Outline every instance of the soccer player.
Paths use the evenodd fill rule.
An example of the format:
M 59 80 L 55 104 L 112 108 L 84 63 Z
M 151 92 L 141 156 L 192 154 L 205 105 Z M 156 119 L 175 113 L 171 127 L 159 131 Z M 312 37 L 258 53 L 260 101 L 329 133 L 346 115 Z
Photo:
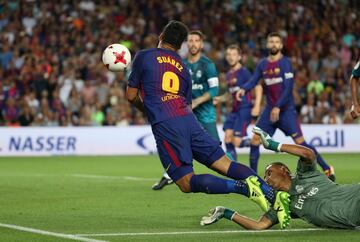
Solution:
M 335 181 L 335 176 L 333 167 L 328 165 L 314 147 L 305 142 L 295 108 L 294 99 L 292 94 L 294 82 L 292 69 L 290 60 L 286 57 L 282 55 L 281 51 L 283 46 L 281 37 L 279 33 L 273 32 L 268 35 L 267 40 L 267 48 L 269 51 L 269 56 L 260 60 L 252 77 L 236 94 L 238 101 L 243 96 L 257 84 L 262 77 L 264 79 L 263 88 L 267 101 L 266 106 L 257 122 L 257 126 L 272 136 L 278 127 L 286 136 L 291 136 L 295 143 L 302 145 L 311 149 L 315 152 L 318 164 L 320 165 L 325 173 L 331 180 Z M 260 154 L 259 150 L 260 140 L 259 136 L 255 134 L 251 140 L 250 151 L 250 167 L 256 172 Z
M 220 146 L 220 142 L 215 140 L 202 128 L 191 110 L 191 79 L 190 74 L 180 57 L 176 52 L 187 37 L 187 27 L 179 21 L 170 21 L 164 28 L 159 37 L 159 48 L 147 49 L 138 52 L 134 59 L 126 93 L 127 99 L 140 110 L 145 112 L 151 125 L 153 134 L 155 138 L 160 159 L 165 170 L 183 193 L 198 192 L 217 194 L 237 193 L 247 196 L 258 204 L 263 210 L 268 211 L 268 200 L 278 211 L 278 216 L 283 228 L 289 224 L 288 203 L 288 194 L 284 192 L 277 192 L 268 186 L 253 170 L 228 158 Z M 194 175 L 192 163 L 193 158 L 209 168 L 234 180 L 225 179 L 209 174 Z
M 189 31 L 187 42 L 189 53 L 187 59 L 184 60 L 184 63 L 190 72 L 192 83 L 192 109 L 197 119 L 201 125 L 215 140 L 220 141 L 216 125 L 216 111 L 213 104 L 213 98 L 218 95 L 219 83 L 218 74 L 214 63 L 201 52 L 204 46 L 204 36 L 202 32 L 198 30 Z M 161 190 L 164 186 L 174 183 L 165 172 L 160 180 L 160 181 L 153 185 L 153 190 Z
M 229 92 L 232 97 L 232 110 L 228 115 L 224 123 L 223 129 L 225 133 L 224 141 L 226 146 L 226 150 L 236 161 L 237 157 L 235 146 L 241 148 L 250 146 L 250 138 L 245 138 L 247 135 L 247 126 L 251 123 L 252 117 L 256 117 L 259 115 L 262 95 L 262 89 L 260 85 L 255 86 L 255 102 L 253 106 L 250 91 L 238 101 L 235 96 L 237 91 L 250 79 L 251 75 L 247 68 L 242 66 L 240 62 L 241 58 L 241 51 L 238 45 L 233 44 L 228 46 L 225 53 L 226 60 L 230 67 L 230 69 L 226 75 L 226 80 Z
M 297 166 L 296 174 L 292 175 L 288 167 L 284 164 L 280 162 L 275 162 L 267 166 L 265 173 L 265 179 L 267 183 L 277 190 L 289 192 L 290 196 L 290 210 L 292 218 L 299 218 L 308 222 L 316 226 L 323 227 L 347 229 L 352 229 L 359 228 L 360 224 L 360 183 L 355 184 L 339 185 L 332 182 L 323 174 L 317 170 L 315 161 L 316 155 L 313 150 L 306 147 L 294 144 L 281 144 L 271 139 L 269 135 L 260 129 L 254 127 L 254 130 L 261 138 L 264 148 L 278 152 L 283 152 L 300 157 Z M 239 214 L 227 208 L 218 206 L 210 211 L 209 215 L 204 217 L 201 221 L 202 225 L 212 224 L 222 218 L 226 218 L 233 221 L 246 229 L 262 230 L 267 229 L 278 223 L 275 210 L 271 209 L 256 221 Z
M 352 97 L 353 105 L 351 109 L 351 116 L 355 119 L 359 117 L 360 115 L 360 102 L 358 96 L 358 90 L 360 75 L 360 60 L 355 66 L 352 72 L 352 74 L 350 80 L 350 85 Z

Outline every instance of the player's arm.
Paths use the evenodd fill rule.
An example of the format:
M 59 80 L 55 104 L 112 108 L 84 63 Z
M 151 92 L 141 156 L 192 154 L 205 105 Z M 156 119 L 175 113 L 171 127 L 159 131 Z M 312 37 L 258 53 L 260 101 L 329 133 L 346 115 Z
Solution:
M 219 81 L 218 76 L 215 65 L 214 63 L 209 63 L 206 68 L 205 73 L 208 78 L 207 81 L 209 88 L 209 90 L 202 95 L 203 96 L 198 97 L 192 101 L 192 108 L 194 109 L 201 104 L 210 100 L 217 96 L 219 91 Z
M 139 95 L 139 89 L 128 86 L 126 92 L 126 96 L 128 101 L 136 107 L 139 111 L 144 112 L 145 112 L 144 105 L 142 100 L 140 96 Z
M 127 100 L 135 106 L 139 111 L 144 112 L 144 105 L 142 100 L 140 96 L 139 95 L 139 90 L 140 82 L 142 75 L 142 64 L 143 55 L 137 54 L 135 57 L 132 65 L 132 69 L 129 77 L 128 84 L 126 92 L 126 96 Z
M 316 156 L 313 150 L 310 149 L 304 146 L 299 145 L 295 144 L 282 144 L 272 139 L 269 134 L 268 134 L 259 128 L 255 126 L 253 129 L 253 132 L 259 135 L 261 139 L 263 146 L 267 149 L 277 152 L 283 152 L 300 157 L 300 160 L 308 164 L 311 164 L 315 162 Z
M 356 119 L 357 118 L 360 116 L 360 102 L 358 96 L 358 90 L 360 75 L 360 61 L 359 61 L 354 68 L 350 80 L 350 84 L 352 99 L 353 105 L 351 109 L 351 114 L 352 118 Z
M 258 85 L 255 86 L 255 101 L 254 106 L 251 111 L 251 115 L 254 117 L 255 117 L 259 116 L 261 107 L 262 96 L 263 94 L 263 90 L 262 86 L 258 84 Z
M 269 228 L 273 225 L 277 223 L 276 218 L 277 220 L 276 213 L 270 213 L 270 211 L 265 214 L 258 220 L 251 219 L 232 210 L 221 206 L 218 206 L 212 209 L 211 209 L 207 216 L 202 217 L 200 224 L 203 225 L 209 225 L 215 223 L 223 218 L 230 220 L 238 224 L 244 228 L 250 230 L 264 230 Z
M 236 99 L 239 101 L 241 101 L 241 97 L 245 95 L 245 93 L 254 88 L 258 83 L 260 79 L 261 77 L 262 79 L 262 73 L 260 65 L 262 63 L 259 63 L 256 68 L 255 71 L 249 81 L 244 84 L 237 92 L 236 95 Z
M 252 219 L 240 214 L 236 213 L 235 213 L 232 220 L 233 221 L 241 226 L 246 229 L 251 230 L 264 230 L 269 228 L 273 225 L 271 220 L 269 219 L 264 215 L 258 220 L 256 220 Z

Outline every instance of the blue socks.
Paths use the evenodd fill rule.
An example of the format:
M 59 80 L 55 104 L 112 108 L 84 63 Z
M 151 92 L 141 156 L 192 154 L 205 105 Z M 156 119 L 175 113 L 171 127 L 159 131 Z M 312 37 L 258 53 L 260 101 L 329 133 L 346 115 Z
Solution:
M 192 192 L 196 193 L 201 192 L 209 194 L 223 194 L 236 193 L 241 194 L 245 196 L 248 196 L 248 188 L 245 182 L 232 180 L 223 179 L 213 175 L 207 174 L 203 174 L 199 175 L 193 175 L 190 181 L 190 185 L 191 191 Z
M 225 143 L 226 148 L 226 152 L 231 155 L 233 161 L 234 159 L 235 161 L 237 160 L 237 156 L 236 152 L 235 147 L 232 143 Z
M 311 149 L 315 152 L 317 158 L 317 162 L 321 167 L 324 171 L 327 170 L 331 169 L 330 168 L 329 166 L 322 157 L 312 145 L 308 144 L 304 141 L 304 142 L 299 145 L 301 145 Z
M 256 172 L 257 172 L 258 161 L 260 156 L 259 146 L 257 145 L 250 145 L 250 168 Z

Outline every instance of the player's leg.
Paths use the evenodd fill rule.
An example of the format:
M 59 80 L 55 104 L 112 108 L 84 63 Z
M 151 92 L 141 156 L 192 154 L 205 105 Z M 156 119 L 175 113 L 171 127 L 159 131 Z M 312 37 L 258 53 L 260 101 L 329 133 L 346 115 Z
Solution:
M 236 113 L 231 112 L 227 116 L 223 126 L 223 129 L 225 133 L 224 143 L 225 141 L 226 152 L 231 155 L 234 160 L 237 160 L 237 156 L 235 147 L 233 144 L 233 130 L 235 123 L 236 117 Z
M 234 133 L 232 129 L 226 129 L 225 132 L 224 143 L 225 141 L 226 152 L 231 155 L 231 158 L 236 161 L 237 159 L 237 152 L 236 154 L 235 146 L 233 144 L 233 133 Z
M 335 181 L 335 177 L 334 168 L 326 163 L 326 162 L 323 158 L 312 145 L 308 144 L 305 140 L 303 136 L 302 130 L 295 110 L 287 110 L 280 116 L 279 123 L 279 127 L 287 136 L 291 136 L 295 143 L 309 148 L 313 150 L 315 152 L 316 156 L 317 162 L 321 167 L 327 176 L 333 181 Z
M 235 147 L 243 148 L 244 147 L 249 147 L 250 145 L 251 139 L 247 137 L 247 128 L 250 123 L 252 118 L 251 115 L 251 108 L 243 108 L 241 109 L 240 109 L 234 124 L 234 134 L 233 143 Z
M 250 167 L 256 172 L 257 172 L 258 165 L 258 161 L 260 156 L 260 149 L 259 147 L 261 143 L 260 138 L 258 135 L 254 134 L 251 140 L 250 149 L 250 155 L 249 159 L 250 163 Z M 272 136 L 274 133 L 276 129 L 270 119 L 271 108 L 267 107 L 266 107 L 260 116 L 258 122 L 257 120 L 256 126 L 260 128 Z

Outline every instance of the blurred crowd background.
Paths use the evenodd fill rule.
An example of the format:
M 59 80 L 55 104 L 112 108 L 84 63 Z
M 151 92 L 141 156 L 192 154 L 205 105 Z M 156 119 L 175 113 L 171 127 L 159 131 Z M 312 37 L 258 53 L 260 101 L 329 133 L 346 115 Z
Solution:
M 224 50 L 228 44 L 238 43 L 243 51 L 243 64 L 253 71 L 259 59 L 267 54 L 265 46 L 266 36 L 269 32 L 279 31 L 283 37 L 285 45 L 284 53 L 291 58 L 295 74 L 295 82 L 294 93 L 297 107 L 302 123 L 324 123 L 328 124 L 351 123 L 346 112 L 351 105 L 349 82 L 352 68 L 360 58 L 360 2 L 356 0 L 304 1 L 256 0 L 190 0 L 186 1 L 168 0 L 126 0 L 94 1 L 90 0 L 24 1 L 7 0 L 0 3 L 0 126 L 90 126 L 113 125 L 121 126 L 146 124 L 146 118 L 128 104 L 124 96 L 127 74 L 108 72 L 101 62 L 101 54 L 107 45 L 118 42 L 126 44 L 134 55 L 139 49 L 157 46 L 157 36 L 168 21 L 172 19 L 182 20 L 191 29 L 200 29 L 207 35 L 204 51 L 217 65 L 221 84 L 220 95 L 226 91 L 224 77 L 228 68 L 224 58 Z M 218 107 L 218 122 L 222 122 L 230 106 L 230 101 Z M 187 52 L 185 44 L 179 53 L 185 58 Z

